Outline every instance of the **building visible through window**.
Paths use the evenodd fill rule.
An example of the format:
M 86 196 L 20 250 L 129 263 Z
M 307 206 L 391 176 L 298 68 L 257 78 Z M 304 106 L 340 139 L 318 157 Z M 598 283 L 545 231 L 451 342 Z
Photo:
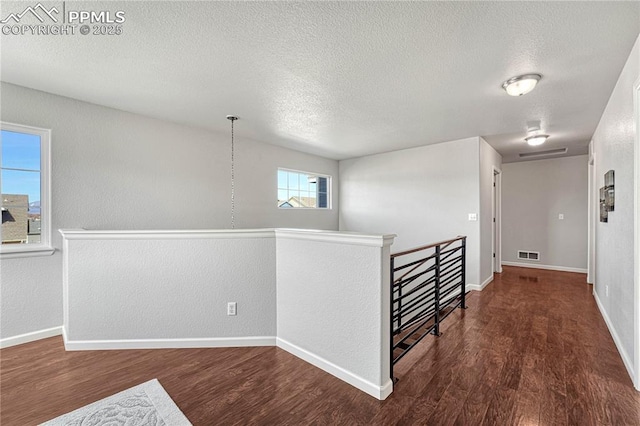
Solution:
M 48 204 L 48 189 L 47 184 L 49 176 L 42 175 L 48 173 L 49 131 L 11 124 L 2 123 L 0 138 L 1 157 L 0 166 L 1 171 L 0 182 L 0 199 L 2 216 L 1 237 L 3 252 L 20 250 L 20 247 L 44 245 L 48 244 L 48 236 L 46 232 L 48 224 L 42 223 L 50 220 L 42 210 L 42 206 Z
M 277 204 L 279 208 L 317 208 L 326 209 L 330 208 L 330 177 L 307 172 L 294 171 L 283 169 L 278 169 L 278 199 Z

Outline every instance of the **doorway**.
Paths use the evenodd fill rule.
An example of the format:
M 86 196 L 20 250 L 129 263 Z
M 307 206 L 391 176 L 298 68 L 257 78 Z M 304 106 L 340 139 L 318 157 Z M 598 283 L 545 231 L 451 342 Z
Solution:
M 501 228 L 500 224 L 501 212 L 501 171 L 493 167 L 493 180 L 492 203 L 492 237 L 493 269 L 493 273 L 502 273 L 501 256 Z

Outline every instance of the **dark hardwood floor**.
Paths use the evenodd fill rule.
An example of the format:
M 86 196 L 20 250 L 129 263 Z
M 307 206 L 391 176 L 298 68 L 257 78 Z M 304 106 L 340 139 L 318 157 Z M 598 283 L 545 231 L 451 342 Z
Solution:
M 429 336 L 396 366 L 396 376 L 400 378 L 391 397 L 381 402 L 278 348 L 244 348 L 65 352 L 60 336 L 0 350 L 0 424 L 4 426 L 37 424 L 155 377 L 194 425 L 238 424 L 243 425 L 355 425 L 359 424 L 376 425 L 640 425 L 640 393 L 635 390 L 582 274 L 506 267 L 483 292 L 470 292 L 467 310 L 453 312 L 443 325 L 441 338 Z

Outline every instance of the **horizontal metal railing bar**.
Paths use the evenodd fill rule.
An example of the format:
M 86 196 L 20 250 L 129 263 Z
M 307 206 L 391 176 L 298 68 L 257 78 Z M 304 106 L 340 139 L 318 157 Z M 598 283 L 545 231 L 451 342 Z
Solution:
M 441 272 L 439 276 L 441 282 L 445 280 L 452 274 L 454 274 L 460 272 L 460 265 L 450 265 L 449 267 L 442 271 Z
M 440 287 L 442 287 L 446 285 L 452 281 L 453 278 L 454 280 L 456 276 L 462 272 L 458 271 L 454 271 L 456 270 L 452 271 L 451 272 L 451 273 L 446 276 L 444 280 L 441 280 L 440 285 Z
M 434 295 L 435 291 L 435 286 L 427 286 L 425 291 L 418 293 L 414 293 L 401 296 L 393 300 L 392 303 L 396 303 L 400 302 L 402 309 L 406 309 L 411 306 L 413 302 L 422 298 L 425 296 L 429 296 Z M 409 296 L 413 296 L 412 298 L 408 299 Z
M 439 301 L 441 305 L 447 298 L 447 297 L 455 291 L 456 287 L 459 287 L 459 285 L 457 286 L 453 286 L 446 290 L 441 292 L 440 297 Z
M 440 299 L 441 305 L 446 300 L 446 296 L 450 295 L 452 293 L 456 290 L 457 290 L 458 285 L 454 286 L 443 292 L 441 292 L 440 297 L 441 295 Z
M 409 271 L 408 271 L 400 277 L 394 281 L 394 284 L 402 281 L 405 277 L 428 261 L 435 258 L 436 254 L 434 254 L 426 258 L 416 260 L 405 265 L 398 267 L 394 268 L 394 272 L 397 272 L 406 268 L 410 266 L 417 265 Z M 462 246 L 444 252 L 447 255 L 443 257 L 443 252 L 441 254 L 441 259 L 446 260 L 454 253 L 461 250 Z M 436 267 L 433 264 L 428 270 L 432 270 Z M 447 262 L 441 262 L 441 266 L 444 264 L 450 263 L 451 261 Z M 454 261 L 458 258 L 451 260 Z
M 430 320 L 434 318 L 435 311 L 433 311 L 432 315 L 424 316 L 412 320 L 411 324 L 408 323 L 401 328 L 394 330 L 395 335 L 403 331 L 413 327 L 416 323 L 421 323 L 420 326 L 415 327 L 411 332 L 407 333 L 408 334 L 396 343 L 400 343 L 406 341 L 416 331 Z M 455 301 L 456 301 L 459 296 L 450 299 L 444 304 L 440 310 L 441 313 Z M 452 312 L 446 312 L 441 318 L 440 322 Z M 453 311 L 461 302 L 461 300 L 457 302 L 455 307 L 450 310 Z
M 396 303 L 403 300 L 401 299 L 397 299 L 392 302 L 395 304 L 399 305 L 398 309 L 394 309 L 394 313 L 398 313 L 403 314 L 411 312 L 410 308 L 411 309 L 416 303 L 425 302 L 422 304 L 430 302 L 435 301 L 435 289 L 433 288 L 429 290 L 417 295 L 412 299 L 407 302 L 403 303 Z
M 424 250 L 445 244 L 449 243 L 449 244 L 462 239 L 467 238 L 464 236 L 458 236 L 455 238 L 438 242 L 423 246 L 418 247 L 401 252 L 391 254 L 391 258 L 394 258 Z
M 393 362 L 396 363 L 417 344 L 425 337 L 433 331 L 435 327 L 435 324 L 425 329 L 425 331 L 411 344 L 405 349 L 402 352 L 399 356 L 394 358 Z M 428 321 L 428 320 L 421 324 L 416 330 L 424 326 Z M 410 336 L 413 334 L 410 334 L 402 340 L 402 344 Z
M 415 292 L 427 287 L 435 282 L 435 277 L 431 277 L 423 281 L 419 284 L 418 284 L 410 290 L 407 291 L 397 298 L 394 298 L 393 301 L 399 301 L 402 299 L 415 293 Z
M 410 262 L 406 264 L 399 266 L 395 266 L 393 272 L 398 272 L 411 266 L 415 265 L 419 263 L 423 263 L 436 257 L 436 253 L 433 253 L 433 254 L 427 257 L 418 259 Z
M 462 272 L 458 266 L 457 268 L 453 268 L 450 270 L 445 274 L 440 276 L 440 287 L 442 287 L 443 283 L 448 281 L 450 278 L 454 277 L 459 274 L 463 273 Z
M 396 321 L 402 317 L 407 315 L 415 311 L 421 307 L 421 303 L 435 301 L 435 298 L 431 297 L 435 292 L 435 286 L 411 300 L 408 304 L 404 304 L 400 307 L 392 311 L 392 318 Z M 448 295 L 460 285 L 460 282 L 455 282 L 457 278 L 461 278 L 462 272 L 457 270 L 457 274 L 446 278 L 444 282 L 441 282 L 440 287 L 441 288 L 440 299 L 441 300 Z M 422 283 L 402 296 L 392 299 L 394 304 L 414 294 L 419 290 L 424 288 L 435 280 L 435 277 L 432 278 Z
M 453 254 L 459 251 L 461 251 L 462 247 L 463 246 L 459 246 L 454 248 L 446 250 L 440 252 L 441 258 L 441 259 L 445 258 L 445 259 L 449 257 Z
M 426 305 L 426 303 L 435 302 L 435 298 L 433 292 L 429 294 L 422 295 L 413 300 L 406 305 L 399 308 L 394 311 L 393 319 L 396 320 L 408 315 L 418 309 Z M 435 303 L 432 304 L 435 305 Z
M 433 254 L 425 258 L 418 259 L 404 265 L 400 266 L 394 268 L 394 272 L 397 272 L 411 266 L 418 264 L 415 268 L 410 271 L 408 271 L 405 275 L 416 269 L 421 265 L 429 260 L 436 259 L 437 253 L 433 253 Z M 451 254 L 461 250 L 462 246 L 456 248 L 445 251 L 440 253 L 441 257 L 441 260 L 446 260 L 453 255 Z M 447 256 L 443 256 L 444 253 Z M 403 275 L 400 279 L 404 277 Z
M 430 257 L 428 258 L 422 259 L 419 264 L 418 264 L 408 271 L 404 273 L 404 274 L 394 281 L 394 283 L 401 281 L 401 280 L 412 272 L 416 270 L 433 258 L 434 257 Z M 401 269 L 394 269 L 394 274 Z M 404 267 L 400 268 L 404 270 Z
M 436 265 L 433 265 L 427 269 L 400 281 L 400 280 L 397 281 L 392 284 L 395 286 L 405 286 L 413 281 L 417 278 L 423 275 L 433 271 L 436 269 Z
M 453 256 L 453 254 L 451 254 L 447 256 L 442 256 L 440 259 L 440 264 L 441 266 L 444 264 L 448 264 L 455 261 L 460 260 L 460 256 Z
M 424 320 L 428 321 L 434 317 L 435 310 L 433 310 L 429 313 L 433 314 L 428 316 L 422 315 L 418 316 L 412 319 L 410 323 L 404 324 L 399 328 L 395 328 L 393 331 L 395 335 L 401 332 L 410 328 L 417 323 Z M 447 300 L 440 310 L 441 312 L 447 307 L 454 301 L 458 299 L 462 295 L 458 295 L 448 300 Z M 399 342 L 406 340 L 406 338 L 410 337 L 414 331 L 421 327 L 416 327 L 413 331 L 409 333 L 401 340 Z M 450 312 L 442 317 L 442 319 L 446 318 Z M 461 304 L 461 300 L 456 303 Z
M 400 319 L 407 316 L 416 310 L 415 307 L 420 308 L 424 307 L 428 305 L 435 305 L 435 292 L 429 292 L 421 295 L 407 304 L 394 309 L 392 318 L 395 320 Z
M 394 334 L 397 334 L 413 327 L 416 323 L 421 321 L 426 318 L 434 316 L 435 312 L 435 306 L 430 306 L 415 314 L 416 315 L 405 323 L 395 327 L 393 329 Z
M 441 290 L 441 294 L 443 291 L 447 291 L 450 287 L 451 288 L 461 284 L 461 281 L 457 280 L 461 277 L 453 277 L 452 281 L 446 283 L 444 287 Z
M 434 315 L 430 315 L 426 316 L 423 316 L 417 319 L 412 325 L 396 331 L 396 335 L 406 330 L 406 334 L 399 340 L 394 344 L 394 347 L 405 342 L 407 340 L 430 321 L 434 319 Z
M 395 330 L 401 330 L 399 331 L 405 330 L 411 327 L 417 322 L 421 320 L 427 316 L 433 316 L 435 313 L 435 305 L 431 305 L 422 310 L 415 314 L 416 315 L 405 323 L 400 325 L 399 327 L 395 328 Z
M 441 296 L 448 291 L 453 288 L 460 287 L 461 281 L 452 281 L 450 284 L 440 290 L 440 294 Z M 442 300 L 442 297 L 439 299 Z
M 403 316 L 415 311 L 414 307 L 425 301 L 430 302 L 435 300 L 435 298 L 431 297 L 435 292 L 435 286 L 419 295 L 406 304 L 404 304 L 400 307 L 392 311 L 393 319 L 397 320 Z M 440 300 L 447 296 L 461 284 L 461 282 L 456 282 L 456 279 L 460 278 L 462 274 L 460 270 L 458 273 L 448 279 L 440 285 L 441 290 L 440 295 Z M 397 298 L 393 299 L 394 304 L 413 294 L 417 291 L 423 288 L 430 282 L 428 281 L 424 282 L 422 287 L 417 287 Z
M 436 269 L 436 265 L 432 265 L 430 268 L 417 274 L 405 279 L 401 281 L 396 281 L 393 285 L 394 287 L 405 286 L 413 281 L 417 278 L 423 275 Z M 441 276 L 445 276 L 453 269 L 460 267 L 461 265 L 460 259 L 456 258 L 444 263 L 447 267 L 442 269 Z M 459 262 L 460 264 L 455 264 Z
M 449 311 L 444 314 L 442 318 L 443 320 L 447 317 L 453 312 L 455 311 L 455 309 L 461 305 L 462 300 L 456 300 L 459 298 L 452 298 L 451 301 L 457 301 L 454 307 L 450 309 L 449 310 Z M 448 304 L 447 306 L 449 306 Z

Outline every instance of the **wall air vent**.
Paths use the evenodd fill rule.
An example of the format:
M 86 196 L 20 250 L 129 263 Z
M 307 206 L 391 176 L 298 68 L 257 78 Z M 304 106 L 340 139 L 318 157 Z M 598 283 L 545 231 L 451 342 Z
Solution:
M 539 261 L 540 253 L 538 252 L 527 251 L 519 250 L 517 254 L 518 254 L 518 259 L 525 260 L 530 260 Z
M 544 157 L 558 155 L 566 154 L 567 152 L 567 148 L 562 148 L 558 149 L 554 149 L 550 150 L 533 152 L 525 153 L 520 153 L 519 156 L 521 158 L 531 158 Z

